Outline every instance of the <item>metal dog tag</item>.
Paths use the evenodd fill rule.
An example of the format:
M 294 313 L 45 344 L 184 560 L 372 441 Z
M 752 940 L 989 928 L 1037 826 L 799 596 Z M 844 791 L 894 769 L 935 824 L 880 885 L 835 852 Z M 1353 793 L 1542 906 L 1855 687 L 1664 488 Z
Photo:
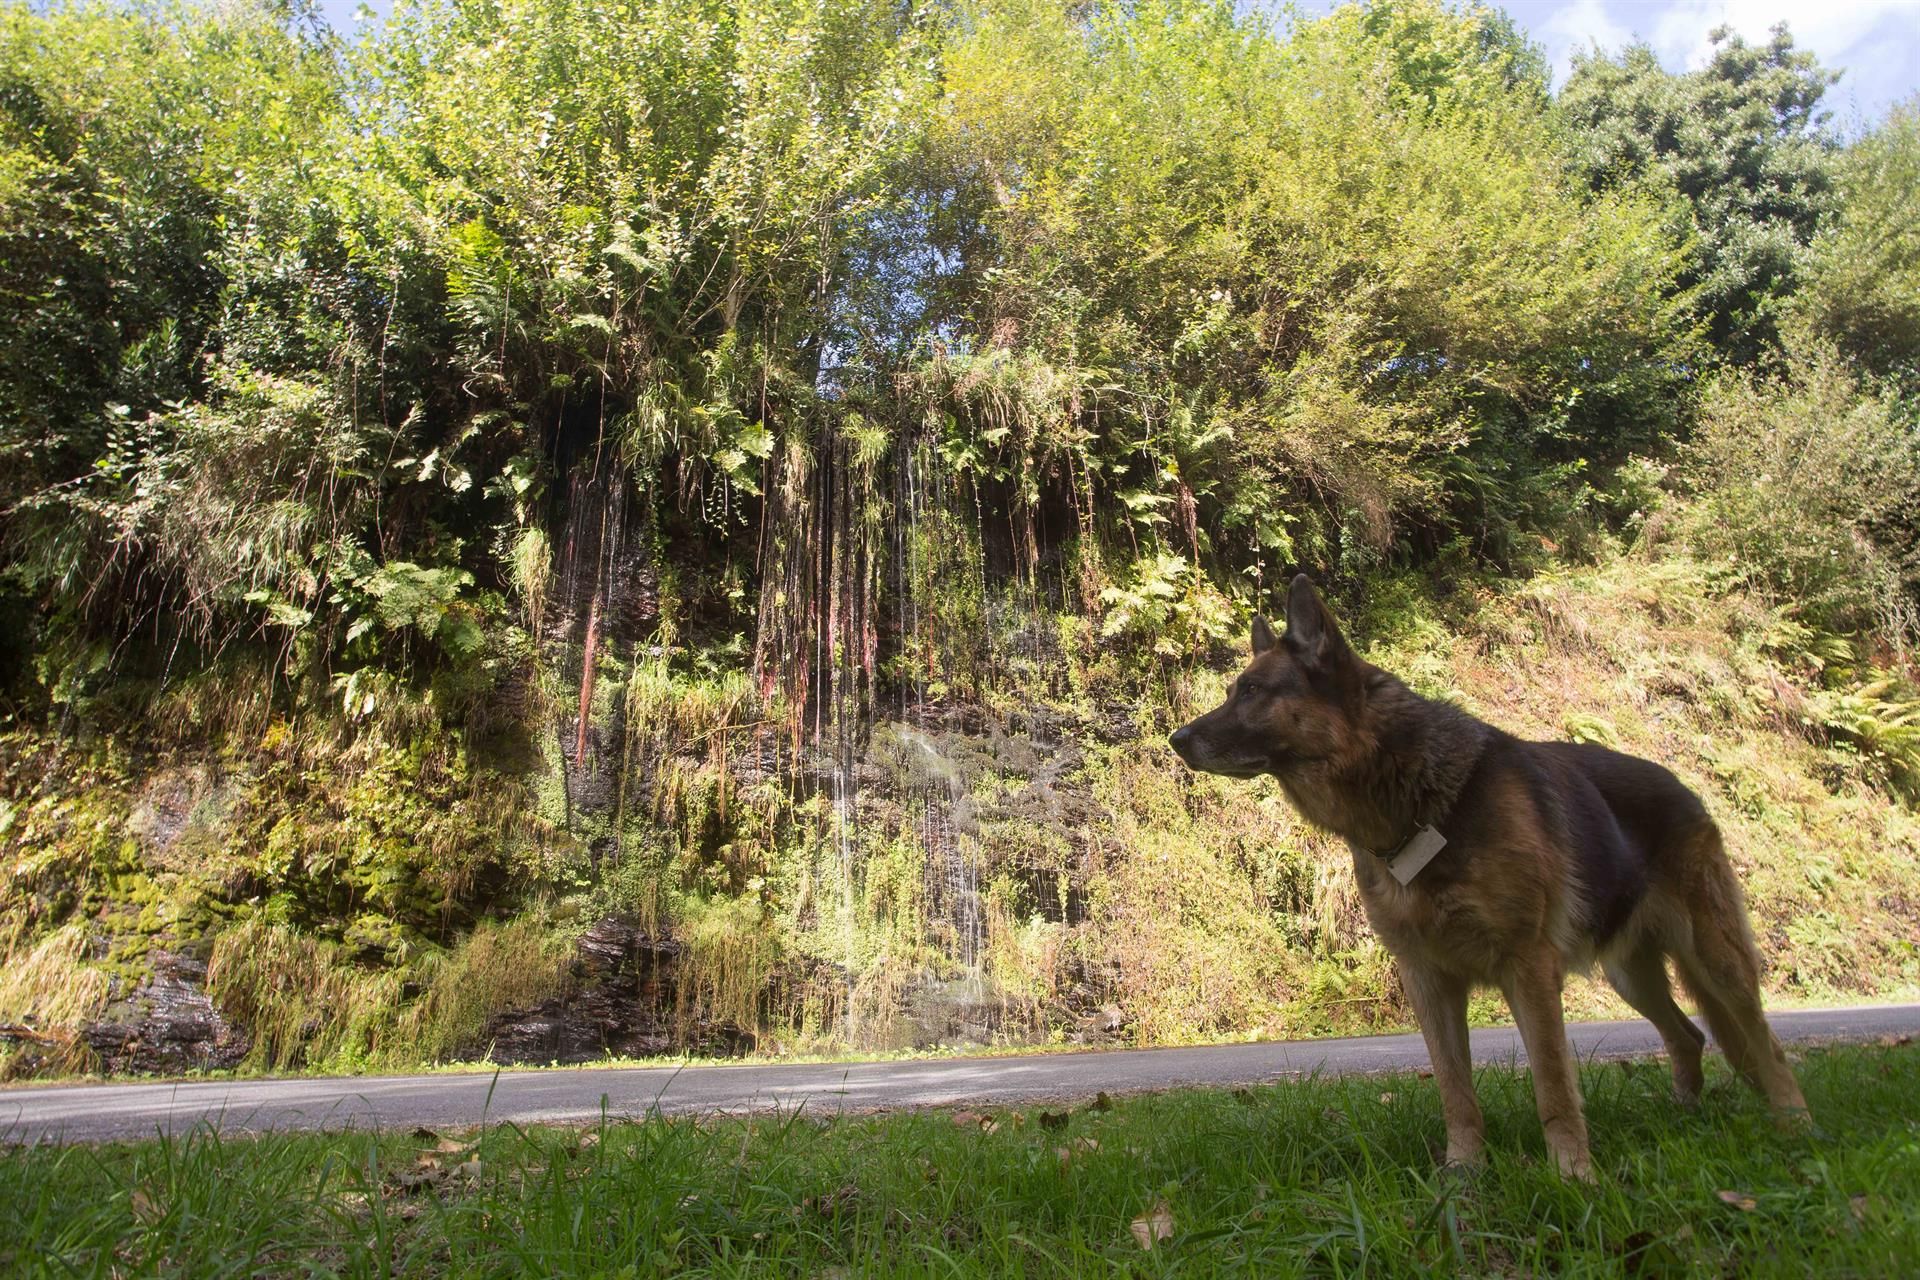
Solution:
M 1406 886 L 1420 873 L 1448 842 L 1435 827 L 1428 825 L 1415 834 L 1387 863 L 1388 870 L 1401 885 Z

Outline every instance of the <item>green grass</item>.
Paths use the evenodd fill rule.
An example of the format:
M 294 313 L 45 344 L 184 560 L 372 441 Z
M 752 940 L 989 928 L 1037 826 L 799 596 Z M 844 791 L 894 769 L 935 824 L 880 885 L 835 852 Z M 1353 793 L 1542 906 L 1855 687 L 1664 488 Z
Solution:
M 469 1136 L 349 1134 L 222 1138 L 204 1130 L 177 1139 L 93 1148 L 15 1148 L 0 1155 L 0 1275 L 912 1275 L 1755 1275 L 1886 1276 L 1911 1272 L 1920 1254 L 1919 1046 L 1815 1050 L 1799 1068 L 1819 1128 L 1809 1136 L 1780 1135 L 1747 1091 L 1718 1073 L 1697 1113 L 1674 1105 L 1660 1064 L 1594 1066 L 1584 1074 L 1599 1180 L 1591 1186 L 1564 1183 L 1547 1167 L 1524 1073 L 1481 1072 L 1493 1160 L 1474 1178 L 1439 1174 L 1432 1163 L 1442 1127 L 1432 1082 L 1402 1076 L 1311 1081 L 1229 1093 L 1193 1091 L 1119 1100 L 1106 1107 L 921 1113 L 838 1119 L 802 1113 L 773 1118 L 607 1122 L 586 1131 L 497 1126 Z M 1173 1233 L 1148 1252 L 1137 1245 L 1130 1225 L 1163 1204 Z

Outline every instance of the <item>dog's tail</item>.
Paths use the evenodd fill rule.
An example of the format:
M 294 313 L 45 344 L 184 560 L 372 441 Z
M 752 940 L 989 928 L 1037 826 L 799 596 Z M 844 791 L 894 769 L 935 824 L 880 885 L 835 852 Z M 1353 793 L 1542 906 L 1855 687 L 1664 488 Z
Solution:
M 1695 999 L 1716 1040 L 1730 1062 L 1779 1112 L 1804 1115 L 1806 1105 L 1779 1043 L 1765 1020 L 1760 997 L 1761 958 L 1752 936 L 1742 891 L 1717 825 L 1707 818 L 1687 836 L 1685 855 L 1685 898 L 1691 926 L 1689 942 L 1673 956 L 1683 981 Z

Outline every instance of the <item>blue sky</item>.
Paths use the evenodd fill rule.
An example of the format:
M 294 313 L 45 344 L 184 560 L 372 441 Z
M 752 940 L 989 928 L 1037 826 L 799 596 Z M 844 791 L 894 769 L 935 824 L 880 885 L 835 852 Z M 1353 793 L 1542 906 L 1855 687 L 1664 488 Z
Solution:
M 1637 38 L 1647 40 L 1670 69 L 1683 70 L 1700 65 L 1706 57 L 1708 32 L 1720 24 L 1730 25 L 1751 41 L 1764 40 L 1772 25 L 1786 21 L 1799 46 L 1813 50 L 1824 64 L 1847 72 L 1826 100 L 1838 124 L 1852 133 L 1880 118 L 1891 104 L 1920 91 L 1920 0 L 1509 0 L 1503 7 L 1550 53 L 1557 84 L 1563 82 L 1574 52 L 1597 44 L 1611 51 Z M 338 29 L 351 30 L 362 0 L 322 0 L 322 10 Z M 1312 15 L 1334 8 L 1338 0 L 1295 0 L 1300 11 Z M 391 0 L 373 0 L 366 6 L 379 14 L 389 10 Z

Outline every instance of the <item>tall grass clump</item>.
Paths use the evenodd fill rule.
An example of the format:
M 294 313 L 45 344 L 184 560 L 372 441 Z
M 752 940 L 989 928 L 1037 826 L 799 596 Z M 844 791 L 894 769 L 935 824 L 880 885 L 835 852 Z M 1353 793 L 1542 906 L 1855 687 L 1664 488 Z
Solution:
M 227 1017 L 249 1030 L 253 1040 L 245 1065 L 257 1070 L 351 1070 L 381 1060 L 404 990 L 402 973 L 396 969 L 373 969 L 354 964 L 342 945 L 257 915 L 219 934 L 214 943 L 207 976 L 208 991 Z
M 483 922 L 451 948 L 425 955 L 413 970 L 424 989 L 397 1019 L 394 1048 L 386 1055 L 395 1065 L 443 1061 L 461 1052 L 485 1048 L 478 1040 L 491 1016 L 563 993 L 572 955 L 569 938 L 538 917 L 530 916 L 503 922 Z
M 83 1070 L 91 1060 L 91 1052 L 79 1033 L 83 1024 L 97 1015 L 107 1002 L 110 984 L 106 972 L 88 963 L 88 933 L 84 921 L 72 921 L 30 943 L 24 935 L 24 921 L 16 919 L 10 927 L 0 926 L 0 1023 L 16 1028 L 14 1034 L 31 1040 L 52 1054 L 54 1069 L 69 1071 Z M 0 1048 L 0 1079 L 9 1078 L 8 1063 L 18 1055 Z

